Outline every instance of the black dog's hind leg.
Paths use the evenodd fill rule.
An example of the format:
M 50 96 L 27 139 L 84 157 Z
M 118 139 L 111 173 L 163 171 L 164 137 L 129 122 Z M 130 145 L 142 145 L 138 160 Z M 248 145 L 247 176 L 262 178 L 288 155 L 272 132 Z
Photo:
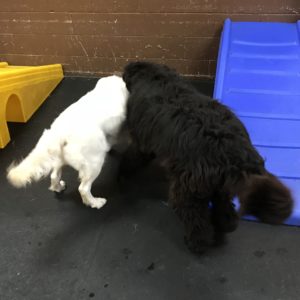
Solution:
M 215 232 L 215 240 L 216 244 L 222 244 L 225 239 L 225 233 L 231 232 L 235 230 L 238 226 L 239 218 L 234 205 L 232 202 L 232 196 L 228 193 L 224 192 L 223 194 L 219 193 L 214 196 L 212 200 L 212 206 L 211 210 L 212 214 L 212 222 L 214 226 Z
M 185 228 L 185 241 L 188 248 L 193 252 L 202 254 L 206 249 L 214 244 L 214 230 L 213 226 L 211 222 L 211 215 L 209 207 L 209 198 L 203 197 L 183 188 L 184 187 L 175 181 L 177 180 L 171 182 L 170 193 L 170 197 L 171 203 L 176 213 L 184 224 Z

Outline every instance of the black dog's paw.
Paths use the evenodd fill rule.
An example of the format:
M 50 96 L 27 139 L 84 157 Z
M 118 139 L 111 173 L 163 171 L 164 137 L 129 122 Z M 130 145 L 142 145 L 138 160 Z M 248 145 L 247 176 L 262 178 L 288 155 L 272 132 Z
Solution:
M 239 217 L 233 205 L 230 206 L 225 209 L 215 213 L 213 217 L 213 222 L 215 227 L 217 231 L 227 233 L 235 231 L 237 229 L 239 222 Z
M 232 214 L 230 213 L 226 213 L 228 214 L 223 215 L 217 223 L 218 223 L 218 228 L 224 232 L 228 233 L 231 232 L 235 231 L 237 229 L 239 222 L 239 218 L 236 213 Z
M 185 243 L 189 250 L 193 253 L 200 254 L 204 254 L 213 244 L 213 242 L 199 239 L 193 239 L 187 238 L 185 235 L 184 239 Z
M 185 236 L 184 239 L 186 245 L 190 251 L 197 254 L 201 254 L 205 253 L 208 249 L 209 248 L 213 246 L 215 242 L 214 239 L 214 234 L 213 230 L 210 229 L 212 228 L 208 228 L 208 230 L 204 232 L 205 231 L 199 232 L 198 230 L 194 230 L 189 236 Z

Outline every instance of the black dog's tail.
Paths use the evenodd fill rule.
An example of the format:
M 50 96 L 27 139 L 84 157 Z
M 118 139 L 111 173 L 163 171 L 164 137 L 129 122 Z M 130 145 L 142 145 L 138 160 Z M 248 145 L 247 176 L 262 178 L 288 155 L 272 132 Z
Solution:
M 271 224 L 281 224 L 289 217 L 293 209 L 293 201 L 292 196 L 288 188 L 276 177 L 267 172 L 263 175 L 250 175 L 247 179 L 245 183 L 241 188 L 238 194 L 241 206 L 241 214 L 250 214 L 255 216 L 263 222 Z

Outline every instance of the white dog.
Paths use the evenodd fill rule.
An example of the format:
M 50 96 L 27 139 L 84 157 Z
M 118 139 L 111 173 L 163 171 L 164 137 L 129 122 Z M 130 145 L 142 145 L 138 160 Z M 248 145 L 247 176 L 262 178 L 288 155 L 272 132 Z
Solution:
M 102 168 L 107 153 L 110 149 L 115 140 L 121 126 L 125 120 L 126 114 L 126 106 L 128 95 L 128 91 L 121 77 L 115 76 L 110 76 L 100 79 L 97 83 L 96 87 L 62 112 L 53 122 L 50 129 L 44 131 L 36 146 L 24 160 L 18 165 L 13 165 L 9 167 L 7 177 L 10 183 L 16 187 L 21 187 L 25 186 L 33 181 L 37 181 L 51 172 L 51 185 L 49 189 L 56 192 L 60 192 L 65 189 L 65 182 L 61 180 L 62 168 L 65 165 L 69 165 L 78 171 L 80 180 L 79 191 L 81 195 L 83 203 L 94 208 L 101 208 L 106 202 L 106 198 L 94 198 L 91 192 L 91 188 L 92 184 L 99 174 Z

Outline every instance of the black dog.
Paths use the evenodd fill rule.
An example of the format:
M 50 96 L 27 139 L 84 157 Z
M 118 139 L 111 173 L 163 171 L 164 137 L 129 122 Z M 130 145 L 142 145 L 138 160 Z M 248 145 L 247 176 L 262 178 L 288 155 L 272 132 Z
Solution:
M 228 108 L 217 101 L 201 94 L 183 78 L 166 66 L 154 64 L 147 62 L 135 62 L 125 66 L 123 77 L 130 94 L 127 106 L 128 110 L 127 123 L 132 141 L 131 145 L 125 154 L 120 167 L 123 174 L 136 170 L 155 157 L 160 160 L 167 170 L 170 177 L 170 192 L 169 201 L 184 224 L 186 234 L 185 239 L 188 246 L 192 251 L 201 252 L 214 243 L 216 238 L 236 229 L 239 220 L 232 203 L 232 198 L 238 194 L 241 205 L 241 214 L 252 214 L 258 217 L 261 221 L 273 224 L 280 224 L 290 215 L 293 205 L 293 201 L 289 190 L 274 176 L 265 170 L 264 161 L 252 145 L 248 133 L 241 122 Z

